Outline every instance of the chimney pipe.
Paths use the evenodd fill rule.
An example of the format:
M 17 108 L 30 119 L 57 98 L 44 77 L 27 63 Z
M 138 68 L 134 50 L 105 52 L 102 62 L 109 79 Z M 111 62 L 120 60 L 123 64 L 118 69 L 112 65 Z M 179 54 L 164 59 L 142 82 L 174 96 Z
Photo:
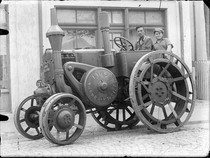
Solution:
M 56 86 L 59 92 L 64 92 L 73 94 L 72 93 L 72 89 L 68 86 L 65 84 L 64 77 L 64 73 L 62 63 L 61 53 L 62 41 L 64 35 L 64 31 L 58 26 L 57 17 L 57 16 L 55 8 L 51 8 L 51 25 L 49 29 L 46 34 L 46 36 L 49 40 L 50 44 L 52 48 L 53 54 L 54 70 Z
M 99 12 L 99 17 L 100 21 L 101 29 L 103 39 L 104 49 L 105 54 L 110 54 L 111 52 L 110 40 L 109 33 L 110 25 L 109 27 L 109 22 L 108 13 L 106 12 L 101 12 L 100 14 Z
M 114 67 L 115 63 L 114 65 L 114 57 L 112 52 L 111 51 L 110 39 L 109 32 L 109 28 L 110 28 L 109 24 L 109 20 L 108 13 L 106 12 L 100 12 L 99 15 L 100 22 L 101 28 L 100 28 L 102 33 L 104 49 L 104 55 L 101 56 L 102 64 L 103 67 L 109 68 Z

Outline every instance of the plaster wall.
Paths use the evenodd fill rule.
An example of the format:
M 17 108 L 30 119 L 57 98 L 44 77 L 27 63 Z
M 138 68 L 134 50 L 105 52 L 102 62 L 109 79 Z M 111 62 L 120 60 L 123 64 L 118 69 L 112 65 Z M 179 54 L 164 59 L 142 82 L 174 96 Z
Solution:
M 191 34 L 192 30 L 191 21 L 190 9 L 190 5 L 192 5 L 192 3 L 186 2 L 188 3 L 184 2 L 181 2 L 182 7 L 180 8 L 182 8 L 181 12 L 182 20 L 181 26 L 183 30 L 181 31 L 183 31 L 181 37 L 182 35 L 183 49 L 183 58 L 186 64 L 187 64 L 191 71 L 192 71 L 192 49 L 191 45 L 194 43 L 191 43 L 191 38 L 193 38 L 193 35 Z
M 206 41 L 206 32 L 205 23 L 204 10 L 204 6 L 203 1 L 194 1 L 193 4 L 194 2 L 195 18 L 195 25 L 196 31 L 195 29 L 196 37 L 196 60 L 207 60 L 207 56 Z
M 40 73 L 40 64 L 39 41 L 38 18 L 38 2 L 34 1 L 35 2 L 17 1 L 8 2 L 9 14 L 9 33 L 10 41 L 9 39 L 10 55 L 10 71 L 11 97 L 12 111 L 14 111 L 16 106 L 18 106 L 22 100 L 32 94 L 36 87 L 35 82 L 39 79 Z

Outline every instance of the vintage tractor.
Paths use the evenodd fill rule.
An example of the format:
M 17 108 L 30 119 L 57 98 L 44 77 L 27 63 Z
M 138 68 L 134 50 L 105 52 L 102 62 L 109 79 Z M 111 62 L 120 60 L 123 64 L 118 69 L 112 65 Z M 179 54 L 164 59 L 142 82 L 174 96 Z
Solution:
M 164 51 L 134 51 L 133 45 L 125 38 L 117 36 L 114 40 L 115 44 L 122 49 L 118 52 L 114 51 L 110 46 L 108 14 L 105 12 L 100 12 L 100 24 L 104 45 L 104 49 L 89 49 L 67 50 L 61 50 L 61 45 L 64 34 L 63 30 L 58 25 L 56 15 L 56 11 L 53 7 L 51 10 L 51 26 L 46 34 L 49 39 L 52 49 L 47 49 L 43 55 L 43 66 L 44 79 L 37 81 L 37 88 L 32 96 L 27 97 L 16 109 L 14 116 L 15 126 L 20 133 L 27 138 L 35 140 L 44 137 L 51 142 L 60 145 L 65 145 L 73 143 L 82 133 L 86 124 L 86 114 L 90 113 L 97 123 L 108 130 L 119 130 L 132 128 L 140 121 L 149 129 L 162 133 L 178 131 L 189 119 L 192 114 L 194 107 L 194 85 L 190 71 L 185 63 L 176 55 L 170 52 Z

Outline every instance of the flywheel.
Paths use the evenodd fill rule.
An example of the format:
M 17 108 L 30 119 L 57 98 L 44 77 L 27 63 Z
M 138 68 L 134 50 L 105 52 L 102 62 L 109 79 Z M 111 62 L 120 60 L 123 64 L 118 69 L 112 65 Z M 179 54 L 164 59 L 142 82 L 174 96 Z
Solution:
M 95 67 L 97 68 L 92 68 L 92 69 L 88 71 L 85 77 L 83 84 L 83 90 L 85 94 L 86 99 L 89 103 L 91 105 L 95 107 L 101 107 L 106 106 L 112 103 L 115 99 L 117 95 L 118 91 L 118 83 L 116 78 L 114 74 L 109 70 L 105 68 L 101 67 Z

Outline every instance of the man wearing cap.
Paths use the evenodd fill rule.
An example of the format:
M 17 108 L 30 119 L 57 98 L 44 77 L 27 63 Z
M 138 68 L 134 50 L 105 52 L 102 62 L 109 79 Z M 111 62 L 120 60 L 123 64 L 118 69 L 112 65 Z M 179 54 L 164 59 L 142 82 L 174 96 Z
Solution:
M 154 30 L 154 34 L 157 40 L 154 44 L 153 47 L 154 50 L 166 50 L 171 52 L 173 47 L 173 46 L 169 39 L 167 38 L 163 38 L 163 34 L 164 32 L 162 28 L 155 28 Z
M 152 50 L 153 44 L 152 39 L 150 37 L 145 35 L 144 28 L 143 26 L 137 26 L 136 28 L 137 34 L 138 32 L 139 39 L 135 44 L 135 50 Z

